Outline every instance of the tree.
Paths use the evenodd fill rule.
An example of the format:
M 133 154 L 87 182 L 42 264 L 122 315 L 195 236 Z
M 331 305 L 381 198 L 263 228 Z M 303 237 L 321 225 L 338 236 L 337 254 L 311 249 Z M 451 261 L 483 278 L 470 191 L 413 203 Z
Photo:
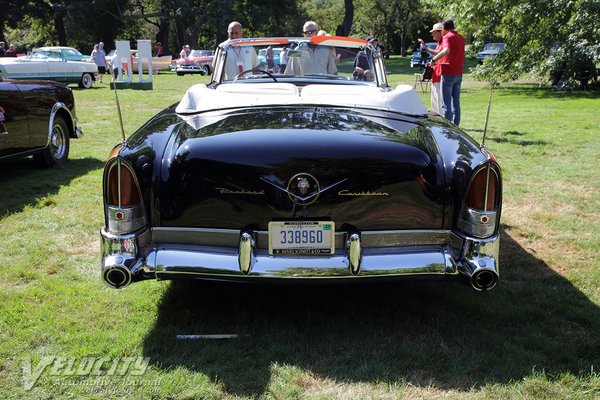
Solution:
M 471 29 L 473 33 L 473 44 L 475 48 L 481 48 L 483 43 L 493 38 L 502 38 L 507 43 L 506 50 L 483 65 L 476 73 L 480 78 L 491 80 L 508 80 L 515 79 L 526 73 L 532 73 L 540 78 L 558 74 L 563 84 L 568 87 L 573 87 L 581 81 L 587 70 L 596 70 L 591 66 L 600 60 L 600 30 L 597 23 L 600 12 L 600 2 L 596 0 L 528 0 L 524 2 L 520 0 L 449 0 L 439 4 L 440 10 L 446 10 L 446 16 L 455 18 L 455 23 L 461 29 Z
M 425 16 L 422 11 L 422 6 L 419 0 L 357 0 L 357 15 L 354 33 L 356 35 L 374 35 L 381 39 L 385 39 L 386 47 L 394 53 L 399 53 L 403 55 L 406 49 L 411 43 L 416 41 L 416 33 Z M 429 14 L 426 15 L 429 19 Z

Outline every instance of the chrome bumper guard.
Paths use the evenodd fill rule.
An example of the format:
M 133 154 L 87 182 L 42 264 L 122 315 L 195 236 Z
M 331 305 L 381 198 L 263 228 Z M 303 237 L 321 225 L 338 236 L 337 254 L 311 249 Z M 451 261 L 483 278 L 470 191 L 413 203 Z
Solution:
M 362 278 L 441 277 L 466 276 L 475 290 L 482 291 L 489 290 L 496 286 L 498 278 L 499 235 L 482 239 L 461 236 L 451 231 L 393 231 L 336 233 L 336 253 L 328 256 L 271 256 L 266 248 L 268 233 L 263 231 L 250 231 L 156 228 L 146 229 L 129 235 L 115 235 L 101 229 L 102 277 L 107 285 L 114 288 L 121 288 L 132 282 L 148 279 L 200 278 L 221 280 L 242 281 L 296 280 L 300 279 L 337 280 Z

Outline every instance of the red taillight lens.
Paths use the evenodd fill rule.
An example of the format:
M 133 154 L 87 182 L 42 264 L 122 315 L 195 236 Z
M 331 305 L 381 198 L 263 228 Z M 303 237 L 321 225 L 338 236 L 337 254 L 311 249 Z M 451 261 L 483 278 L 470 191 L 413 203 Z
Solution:
M 479 170 L 472 180 L 465 199 L 465 206 L 471 209 L 480 210 L 493 210 L 499 208 L 499 196 L 500 192 L 499 187 L 499 180 L 496 171 L 490 167 Z
M 109 170 L 107 189 L 107 201 L 109 205 L 120 207 L 132 206 L 138 204 L 140 201 L 140 197 L 132 172 L 124 165 L 118 162 Z

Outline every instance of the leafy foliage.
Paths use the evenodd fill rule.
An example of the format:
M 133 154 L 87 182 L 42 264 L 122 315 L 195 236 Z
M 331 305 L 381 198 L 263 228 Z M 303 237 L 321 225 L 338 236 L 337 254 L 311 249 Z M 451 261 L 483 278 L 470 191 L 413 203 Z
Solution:
M 597 19 L 600 14 L 600 3 L 596 0 L 532 0 L 524 2 L 517 0 L 450 0 L 448 8 L 448 2 L 436 2 L 441 9 L 446 9 L 446 17 L 453 17 L 460 30 L 472 33 L 474 49 L 480 49 L 485 42 L 501 39 L 507 43 L 506 50 L 497 57 L 489 60 L 475 73 L 481 79 L 506 81 L 517 78 L 526 73 L 545 78 L 549 76 L 556 82 L 561 81 L 565 87 L 574 87 L 594 73 L 594 62 L 600 61 L 600 31 L 597 27 Z

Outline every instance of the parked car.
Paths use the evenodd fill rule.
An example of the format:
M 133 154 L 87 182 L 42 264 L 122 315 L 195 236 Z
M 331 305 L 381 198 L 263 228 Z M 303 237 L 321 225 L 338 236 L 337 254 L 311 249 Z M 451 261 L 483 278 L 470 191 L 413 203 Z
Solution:
M 14 80 L 0 77 L 0 161 L 8 161 L 13 159 L 32 155 L 40 165 L 45 166 L 63 165 L 67 160 L 70 147 L 70 138 L 79 138 L 82 134 L 81 128 L 77 124 L 74 99 L 71 89 L 62 84 L 47 81 L 21 80 Z
M 257 55 L 259 61 L 261 65 L 265 67 L 264 69 L 266 69 L 267 64 L 266 57 L 266 53 L 267 49 L 260 49 Z M 280 63 L 280 54 L 282 50 L 283 52 L 283 48 L 279 47 L 274 47 L 273 50 L 274 65 L 279 65 Z
M 78 61 L 93 62 L 92 58 L 88 55 L 84 55 L 76 49 L 71 47 L 57 46 L 48 46 L 44 47 L 34 48 L 31 53 L 32 56 L 47 57 L 52 57 L 54 53 L 58 52 L 63 59 L 67 61 Z
M 489 58 L 493 57 L 497 55 L 504 50 L 506 44 L 502 43 L 486 43 L 482 51 L 477 53 L 477 60 L 479 64 L 482 64 L 485 58 Z
M 153 71 L 168 70 L 171 68 L 172 59 L 172 55 L 159 56 L 161 57 L 153 56 L 151 59 L 152 69 Z M 138 71 L 138 50 L 131 50 L 134 72 Z M 143 71 L 148 71 L 148 60 L 142 60 L 142 67 Z
M 424 68 L 425 66 L 433 57 L 429 52 L 423 51 L 418 50 L 413 52 L 411 58 L 410 64 L 411 68 L 419 67 L 420 68 Z M 435 42 L 425 42 L 426 46 L 431 49 L 435 49 L 439 43 Z
M 312 38 L 236 39 L 218 47 L 211 83 L 193 85 L 178 103 L 158 113 L 110 153 L 103 173 L 104 225 L 101 229 L 101 274 L 108 287 L 120 288 L 145 279 L 199 279 L 246 282 L 377 282 L 399 279 L 447 279 L 465 277 L 477 291 L 491 290 L 498 281 L 499 228 L 502 194 L 501 169 L 490 151 L 453 124 L 428 111 L 411 85 L 388 86 L 382 53 L 370 51 L 373 81 L 354 80 L 353 58 L 369 44 L 362 39 L 318 35 Z M 235 77 L 227 74 L 226 63 L 238 63 L 226 57 L 227 50 L 252 47 L 256 54 L 269 45 L 291 47 L 289 64 L 297 74 L 273 73 L 250 66 Z M 315 51 L 331 62 L 332 49 L 341 58 L 335 74 L 312 61 Z
M 14 58 L 10 57 L 4 57 L 0 58 L 0 75 L 6 78 L 15 79 L 34 79 L 51 80 L 66 83 L 76 83 L 83 88 L 90 88 L 97 77 L 98 69 L 95 63 L 83 61 L 71 61 L 65 58 L 62 51 L 57 48 L 43 48 L 39 49 L 35 49 L 27 56 Z
M 212 67 L 214 56 L 214 50 L 192 50 L 188 57 L 181 58 L 174 60 L 171 65 L 171 70 L 176 72 L 179 77 L 186 74 L 195 74 L 210 75 L 212 72 Z

